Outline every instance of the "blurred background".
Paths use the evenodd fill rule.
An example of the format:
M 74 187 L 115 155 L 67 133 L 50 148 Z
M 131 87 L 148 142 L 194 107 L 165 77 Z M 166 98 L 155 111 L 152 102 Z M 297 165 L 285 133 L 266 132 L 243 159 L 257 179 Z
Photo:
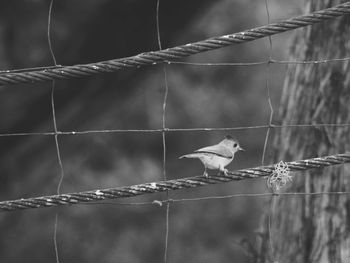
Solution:
M 56 208 L 0 213 L 0 262 L 43 262 L 55 260 L 53 237 L 55 213 L 59 212 L 58 247 L 61 262 L 159 262 L 163 261 L 165 232 L 165 206 L 76 205 Z M 272 64 L 268 75 L 267 66 L 201 66 L 172 64 L 166 66 L 169 90 L 166 114 L 166 127 L 171 128 L 228 127 L 266 125 L 270 116 L 265 84 L 268 77 L 274 110 L 278 111 L 286 65 Z M 53 48 L 59 65 L 70 65 L 94 62 L 129 56 L 158 49 L 156 25 L 156 1 L 56 0 L 53 7 L 51 32 Z M 162 127 L 162 108 L 165 84 L 162 64 L 138 69 L 131 69 L 85 78 L 56 82 L 55 100 L 58 131 L 70 131 L 117 129 L 157 129 Z M 61 192 L 72 192 L 136 184 L 161 180 L 163 151 L 161 133 L 99 133 L 83 135 L 63 135 L 58 137 L 65 174 Z M 267 199 L 245 197 L 238 198 L 170 204 L 169 262 L 229 262 L 249 262 L 250 258 L 238 244 L 244 240 L 254 243 L 258 231 L 260 214 L 268 208 Z M 265 0 L 173 1 L 161 0 L 159 18 L 162 47 L 167 48 L 219 35 L 232 33 L 267 24 Z M 5 200 L 55 194 L 60 174 L 53 136 L 24 136 L 0 137 L 0 199 Z M 35 0 L 18 1 L 2 0 L 0 11 L 0 70 L 52 65 L 47 40 L 47 25 L 49 1 Z M 0 133 L 42 132 L 53 131 L 53 126 L 50 97 L 51 83 L 0 86 Z M 203 174 L 203 165 L 197 160 L 178 160 L 178 156 L 218 142 L 228 133 L 219 131 L 171 132 L 166 134 L 167 159 L 166 164 L 167 178 L 173 179 Z M 209 62 L 213 63 L 266 61 L 269 56 L 268 38 L 199 54 L 182 60 L 186 62 Z M 238 154 L 228 168 L 232 170 L 260 165 L 266 129 L 250 129 L 231 132 L 246 151 Z M 265 180 L 252 180 L 178 191 L 170 193 L 170 198 L 183 198 L 261 192 L 266 192 Z M 304 13 L 302 1 L 269 1 L 271 23 Z M 272 58 L 287 61 L 293 31 L 272 37 Z M 162 199 L 166 195 L 148 195 L 117 202 L 142 202 Z M 271 163 L 271 152 L 268 147 L 266 163 Z M 275 114 L 274 124 L 280 123 Z

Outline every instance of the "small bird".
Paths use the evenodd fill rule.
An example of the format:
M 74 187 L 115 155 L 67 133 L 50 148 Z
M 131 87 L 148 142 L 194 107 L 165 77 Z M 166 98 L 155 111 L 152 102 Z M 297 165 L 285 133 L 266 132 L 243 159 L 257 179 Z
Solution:
M 204 176 L 208 177 L 207 169 L 211 169 L 218 170 L 226 175 L 228 171 L 225 167 L 226 166 L 233 161 L 234 155 L 237 151 L 244 151 L 244 149 L 240 147 L 239 142 L 231 136 L 227 135 L 224 140 L 215 145 L 210 146 L 202 148 L 197 150 L 193 153 L 184 155 L 179 157 L 179 159 L 186 158 L 198 158 L 204 165 L 205 169 L 203 175 Z

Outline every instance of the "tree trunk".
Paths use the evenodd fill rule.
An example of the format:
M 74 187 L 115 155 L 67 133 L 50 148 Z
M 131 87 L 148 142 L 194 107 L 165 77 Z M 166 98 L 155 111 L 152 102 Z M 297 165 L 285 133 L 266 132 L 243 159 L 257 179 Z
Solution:
M 325 195 L 280 196 L 274 197 L 276 202 L 272 214 L 271 229 L 272 255 L 267 235 L 263 235 L 258 262 L 270 262 L 274 260 L 280 262 L 350 262 L 350 195 L 327 194 Z M 350 123 L 350 61 L 341 61 L 322 64 L 309 64 L 289 65 L 284 85 L 279 114 L 282 125 L 292 124 L 339 123 Z M 292 128 L 285 128 L 275 131 L 274 145 L 275 161 L 289 161 L 346 152 L 350 150 L 350 127 L 326 127 Z M 297 31 L 290 52 L 290 60 L 320 60 L 330 58 L 341 58 L 350 57 L 350 16 L 346 16 L 339 19 L 329 21 Z M 284 191 L 291 192 L 323 192 L 350 191 L 350 165 L 340 165 L 325 169 L 317 169 L 293 174 L 293 183 Z M 345 1 L 333 0 L 305 0 L 306 5 L 305 13 L 330 7 Z M 265 214 L 263 223 L 267 231 L 268 214 Z

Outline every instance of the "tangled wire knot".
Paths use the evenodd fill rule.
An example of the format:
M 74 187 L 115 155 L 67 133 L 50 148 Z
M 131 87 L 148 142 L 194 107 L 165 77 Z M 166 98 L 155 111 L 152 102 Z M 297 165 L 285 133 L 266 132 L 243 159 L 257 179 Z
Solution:
M 287 163 L 282 161 L 281 161 L 275 165 L 275 168 L 272 174 L 268 177 L 267 182 L 268 187 L 274 191 L 278 191 L 284 187 L 287 183 L 288 182 L 292 181 L 292 177 L 290 174 L 290 170 Z

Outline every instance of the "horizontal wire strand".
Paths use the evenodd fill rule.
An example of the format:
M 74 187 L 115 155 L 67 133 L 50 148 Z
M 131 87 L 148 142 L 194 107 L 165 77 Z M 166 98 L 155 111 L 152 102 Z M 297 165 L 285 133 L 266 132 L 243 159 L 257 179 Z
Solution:
M 209 196 L 190 198 L 173 199 L 163 200 L 155 200 L 147 202 L 132 202 L 128 203 L 106 202 L 99 202 L 81 203 L 78 205 L 106 205 L 127 206 L 141 206 L 156 205 L 160 206 L 164 203 L 170 202 L 173 203 L 189 202 L 196 201 L 208 201 L 215 200 L 236 198 L 245 197 L 270 197 L 275 195 L 278 196 L 312 196 L 335 195 L 350 195 L 350 192 L 342 191 L 335 192 L 296 192 L 274 193 L 242 193 L 227 195 L 223 195 Z
M 320 64 L 336 62 L 342 62 L 350 60 L 349 56 L 344 58 L 333 58 L 307 61 L 299 60 L 290 61 L 286 60 L 278 60 L 272 59 L 269 61 L 242 62 L 197 62 L 175 61 L 164 61 L 164 63 L 171 64 L 193 65 L 194 66 L 247 66 L 264 65 L 268 63 L 273 64 Z M 0 70 L 0 75 L 3 74 L 23 72 L 32 72 L 63 68 L 66 66 L 60 65 L 56 66 L 46 66 L 29 68 L 9 70 Z
M 350 61 L 350 58 L 346 57 L 347 58 L 340 58 L 326 59 L 307 61 L 300 61 L 296 60 L 294 61 L 280 60 L 276 60 L 272 59 L 268 61 L 245 62 L 196 62 L 174 61 L 167 61 L 168 64 L 176 64 L 194 66 L 256 66 L 270 64 L 291 64 L 289 65 L 298 64 L 304 65 L 311 64 L 317 64 L 315 65 L 328 63 L 339 62 Z
M 162 133 L 163 131 L 170 132 L 185 132 L 208 131 L 222 131 L 241 130 L 256 129 L 277 128 L 279 129 L 284 128 L 308 128 L 315 127 L 346 127 L 350 126 L 350 123 L 330 123 L 328 124 L 317 123 L 313 124 L 297 124 L 277 125 L 273 124 L 269 125 L 245 126 L 233 127 L 215 127 L 183 128 L 176 128 L 154 129 L 116 129 L 96 130 L 74 131 L 58 131 L 57 134 L 60 135 L 82 135 L 87 134 L 110 133 Z M 0 133 L 0 137 L 23 136 L 53 136 L 57 133 L 53 132 L 21 132 L 19 133 Z
M 350 60 L 349 56 L 344 58 L 333 58 L 317 60 L 304 61 L 302 60 L 298 61 L 298 60 L 291 61 L 285 60 L 278 60 L 272 59 L 269 61 L 242 62 L 197 62 L 175 61 L 164 61 L 164 63 L 171 64 L 191 65 L 196 66 L 251 66 L 264 65 L 268 63 L 273 64 L 317 64 L 323 64 L 327 63 L 340 62 L 348 61 Z M 60 65 L 56 66 L 46 66 L 29 68 L 9 70 L 0 70 L 0 75 L 5 74 L 23 72 L 31 72 L 44 71 L 46 70 L 63 68 L 66 66 Z

